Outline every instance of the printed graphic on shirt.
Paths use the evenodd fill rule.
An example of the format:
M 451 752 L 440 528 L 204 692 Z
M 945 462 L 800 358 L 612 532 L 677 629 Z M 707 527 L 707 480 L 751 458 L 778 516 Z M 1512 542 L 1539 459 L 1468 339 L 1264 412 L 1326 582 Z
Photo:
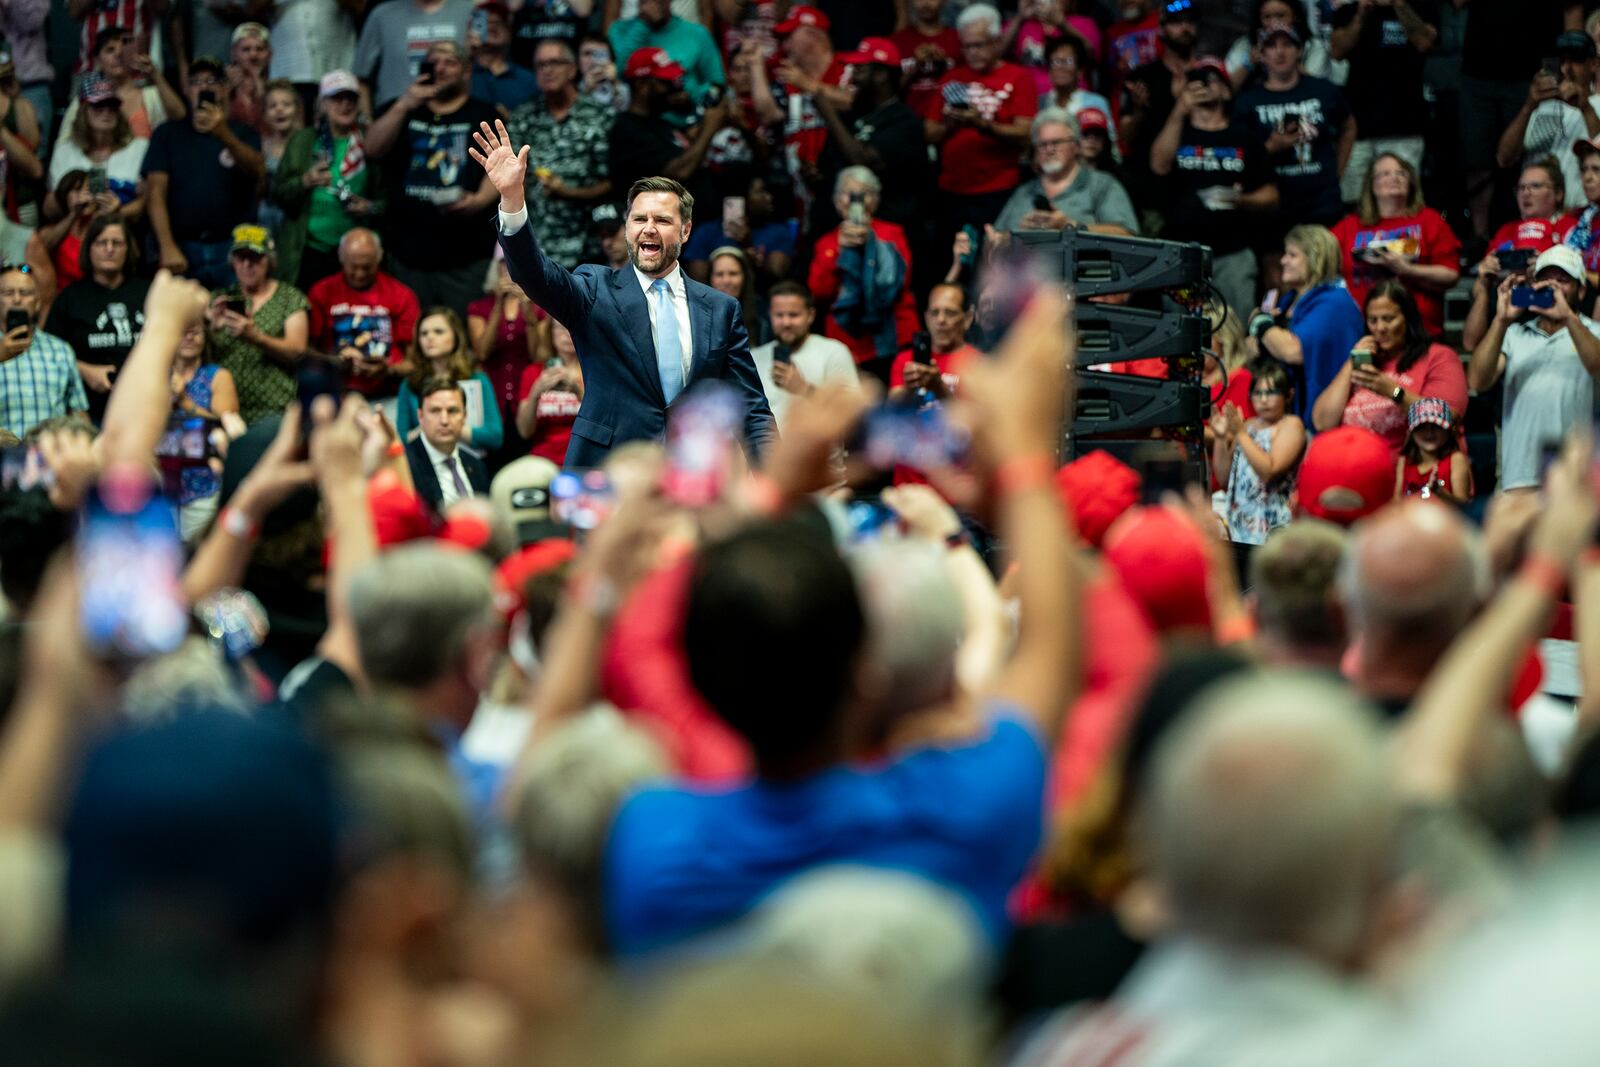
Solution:
M 980 82 L 964 83 L 966 87 L 966 101 L 983 119 L 993 121 L 1001 109 L 1014 93 L 1013 83 L 1007 81 L 1000 89 L 992 89 Z
M 460 31 L 458 26 L 451 22 L 446 21 L 434 24 L 414 25 L 406 27 L 406 44 L 407 66 L 410 78 L 415 79 L 420 73 L 427 54 L 434 44 L 443 41 L 458 41 Z
M 329 311 L 336 351 L 347 346 L 360 349 L 370 358 L 387 359 L 393 344 L 392 322 L 389 310 L 385 307 L 354 304 L 341 302 L 333 305 Z
M 1325 119 L 1321 100 L 1313 97 L 1293 101 L 1259 104 L 1254 109 L 1261 128 L 1282 132 L 1297 132 L 1299 139 L 1293 148 L 1294 158 L 1293 163 L 1281 163 L 1275 166 L 1276 174 L 1285 178 L 1317 175 L 1322 173 L 1322 165 L 1313 156 L 1314 145 L 1322 134 Z
M 109 304 L 99 313 L 85 339 L 88 349 L 127 349 L 133 345 L 143 327 L 145 320 L 143 308 L 130 309 L 125 303 L 118 301 Z
M 577 416 L 581 408 L 581 400 L 575 393 L 563 390 L 552 390 L 541 394 L 536 405 L 536 414 L 539 419 L 565 418 Z
M 460 200 L 466 193 L 458 184 L 462 168 L 468 162 L 467 147 L 472 125 L 466 122 L 434 124 L 421 120 L 412 120 L 407 127 L 410 148 L 409 163 L 404 185 L 404 195 L 408 198 L 441 206 Z
M 1416 259 L 1421 251 L 1422 228 L 1420 223 L 1414 222 L 1399 226 L 1374 229 L 1357 233 L 1352 244 L 1353 278 L 1357 284 L 1375 284 L 1384 278 L 1392 276 L 1391 272 L 1368 261 L 1367 254 L 1387 250 L 1392 251 L 1409 259 Z
M 1207 173 L 1242 173 L 1245 168 L 1245 150 L 1235 147 L 1220 147 L 1193 145 L 1181 145 L 1176 154 L 1176 165 L 1182 170 Z

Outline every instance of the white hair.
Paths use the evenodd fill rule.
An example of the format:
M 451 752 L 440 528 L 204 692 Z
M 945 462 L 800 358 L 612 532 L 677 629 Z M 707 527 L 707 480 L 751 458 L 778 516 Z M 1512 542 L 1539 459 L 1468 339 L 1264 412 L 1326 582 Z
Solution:
M 886 673 L 886 683 L 897 708 L 908 710 L 926 707 L 948 698 L 955 684 L 955 657 L 965 628 L 961 599 L 947 571 L 943 547 L 912 541 L 887 541 L 864 545 L 850 555 L 867 623 L 873 662 Z
M 865 186 L 868 192 L 875 196 L 880 196 L 882 191 L 882 183 L 878 177 L 870 168 L 860 165 L 852 165 L 842 169 L 836 177 L 834 189 L 834 197 L 840 196 L 843 191 L 847 182 L 853 181 Z
M 1036 139 L 1041 129 L 1048 125 L 1062 125 L 1068 129 L 1074 141 L 1080 140 L 1080 132 L 1076 121 L 1069 110 L 1058 107 L 1048 107 L 1039 111 L 1032 121 L 1030 128 L 1030 140 Z
M 1002 31 L 1002 19 L 998 10 L 992 5 L 985 3 L 976 3 L 967 7 L 961 12 L 956 21 L 956 28 L 958 32 L 972 26 L 981 25 L 987 28 L 991 36 L 998 37 Z
M 1207 690 L 1159 748 L 1146 804 L 1151 868 L 1183 930 L 1233 946 L 1280 946 L 1332 960 L 1344 959 L 1365 931 L 1371 895 L 1392 852 L 1396 806 L 1382 737 L 1374 715 L 1344 687 L 1306 674 L 1256 672 L 1223 682 Z

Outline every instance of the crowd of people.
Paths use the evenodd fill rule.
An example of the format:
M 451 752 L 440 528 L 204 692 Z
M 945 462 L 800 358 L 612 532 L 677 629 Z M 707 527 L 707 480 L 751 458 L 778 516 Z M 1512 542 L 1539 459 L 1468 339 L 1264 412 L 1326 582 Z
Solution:
M 8 1064 L 513 1065 L 1014 1064 L 1018 1067 L 1579 1062 L 1599 1046 L 1585 1001 L 1600 758 L 1600 457 L 1593 430 L 1600 357 L 1600 19 L 1579 3 L 1253 0 L 856 0 L 206 0 L 12 0 L 0 8 L 0 1037 Z M 1197 358 L 1101 363 L 1077 342 L 1075 294 L 1028 253 L 1053 232 L 1204 244 L 1210 274 L 1197 290 L 1082 298 L 1201 316 Z M 1210 396 L 1203 418 L 1101 442 L 1074 429 L 1080 366 L 1190 382 Z

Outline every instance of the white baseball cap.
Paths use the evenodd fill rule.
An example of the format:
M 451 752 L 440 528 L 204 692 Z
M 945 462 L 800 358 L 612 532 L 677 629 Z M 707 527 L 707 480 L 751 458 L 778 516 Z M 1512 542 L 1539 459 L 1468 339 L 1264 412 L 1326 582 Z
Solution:
M 1578 250 L 1566 245 L 1555 245 L 1541 253 L 1535 262 L 1534 269 L 1535 277 L 1548 267 L 1559 268 L 1581 284 L 1587 280 L 1582 257 Z
M 346 70 L 333 70 L 324 75 L 320 82 L 319 93 L 320 97 L 326 98 L 345 92 L 359 92 L 359 82 L 353 73 Z

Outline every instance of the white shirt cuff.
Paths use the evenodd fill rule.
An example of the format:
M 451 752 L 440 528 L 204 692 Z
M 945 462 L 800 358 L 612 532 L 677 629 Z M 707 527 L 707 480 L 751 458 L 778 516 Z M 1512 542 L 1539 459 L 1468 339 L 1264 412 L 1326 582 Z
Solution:
M 524 206 L 515 213 L 508 213 L 501 209 L 498 214 L 500 231 L 503 236 L 511 236 L 520 230 L 528 221 L 528 211 L 525 203 Z

